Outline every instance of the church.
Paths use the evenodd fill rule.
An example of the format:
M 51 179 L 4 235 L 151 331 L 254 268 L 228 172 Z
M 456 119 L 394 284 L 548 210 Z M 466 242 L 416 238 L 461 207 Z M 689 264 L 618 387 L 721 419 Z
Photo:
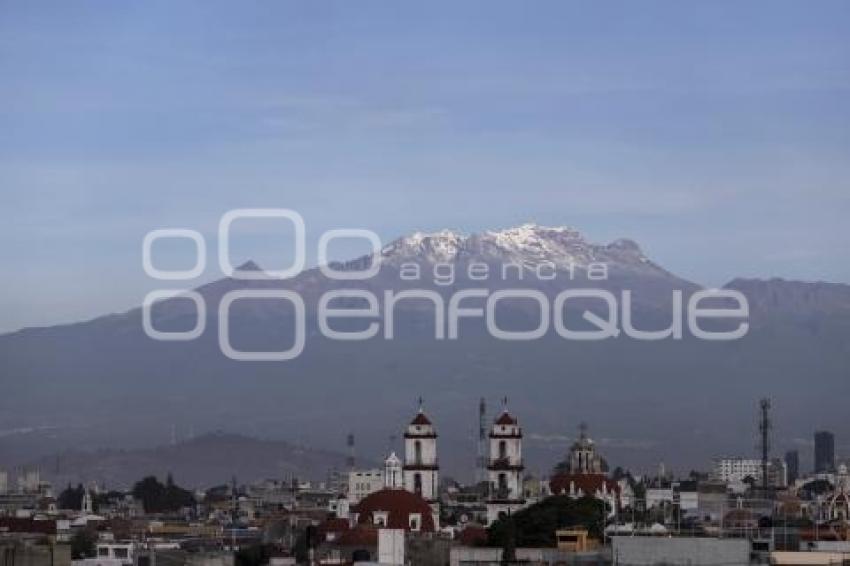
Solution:
M 440 530 L 439 467 L 436 427 L 426 413 L 420 400 L 419 407 L 404 431 L 403 459 L 393 452 L 386 458 L 382 472 L 374 471 L 373 475 L 382 480 L 359 499 L 357 494 L 350 493 L 338 503 L 337 516 L 347 520 L 352 528 L 395 528 L 415 532 L 435 532 Z M 518 419 L 508 410 L 506 400 L 504 410 L 493 420 L 487 439 L 488 455 L 486 459 L 486 524 L 491 525 L 500 518 L 517 512 L 535 500 L 525 489 L 523 450 L 523 432 Z M 623 486 L 607 477 L 607 464 L 598 452 L 594 441 L 588 436 L 586 425 L 582 424 L 578 438 L 572 445 L 563 466 L 549 480 L 547 493 L 577 498 L 588 496 L 604 501 L 612 512 L 622 504 Z
M 597 451 L 595 443 L 587 434 L 587 424 L 581 423 L 579 437 L 573 444 L 568 455 L 566 467 L 554 475 L 550 480 L 550 492 L 554 495 L 566 495 L 572 498 L 580 498 L 586 496 L 590 496 L 605 502 L 612 512 L 620 506 L 622 488 L 619 483 L 607 477 L 607 464 Z
M 522 430 L 517 419 L 505 407 L 500 416 L 496 418 L 489 434 L 489 455 L 487 469 L 489 488 L 489 493 L 486 504 L 487 512 L 487 524 L 490 525 L 502 516 L 514 513 L 526 505 L 523 488 Z
M 419 409 L 404 432 L 404 462 L 392 451 L 385 461 L 383 473 L 383 488 L 369 494 L 349 508 L 347 504 L 340 505 L 338 513 L 343 519 L 347 514 L 352 527 L 401 529 L 413 532 L 436 532 L 439 528 L 439 466 L 437 456 L 437 436 L 436 429 L 424 410 L 420 399 Z

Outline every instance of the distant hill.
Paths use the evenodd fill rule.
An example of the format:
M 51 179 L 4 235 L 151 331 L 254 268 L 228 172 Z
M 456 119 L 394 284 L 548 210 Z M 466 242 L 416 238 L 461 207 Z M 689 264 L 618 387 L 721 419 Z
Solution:
M 162 479 L 170 472 L 177 482 L 186 487 L 207 487 L 228 482 L 234 476 L 241 482 L 249 482 L 260 479 L 296 477 L 302 479 L 325 480 L 331 469 L 344 470 L 345 457 L 338 453 L 295 446 L 287 442 L 262 440 L 236 434 L 210 433 L 177 444 L 150 449 L 124 450 L 71 451 L 40 459 L 30 464 L 40 469 L 43 477 L 50 480 L 58 490 L 69 484 L 96 481 L 101 488 L 131 488 L 134 482 L 147 475 L 156 475 Z

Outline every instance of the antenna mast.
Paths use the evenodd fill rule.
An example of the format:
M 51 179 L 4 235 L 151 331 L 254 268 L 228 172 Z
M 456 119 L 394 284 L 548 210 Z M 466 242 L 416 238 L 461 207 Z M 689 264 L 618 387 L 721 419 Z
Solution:
M 347 459 L 347 467 L 349 468 L 349 472 L 355 468 L 355 438 L 353 433 L 349 433 L 347 436 L 347 445 L 349 453 Z
M 479 431 L 477 445 L 477 482 L 483 482 L 487 481 L 486 468 L 487 468 L 486 447 L 487 438 L 486 431 L 486 400 L 482 397 L 479 403 Z
M 772 425 L 769 412 L 772 404 L 768 398 L 763 398 L 760 402 L 760 420 L 759 424 L 761 456 L 762 478 L 762 490 L 765 497 L 767 497 L 768 491 L 768 462 L 770 446 L 770 432 Z

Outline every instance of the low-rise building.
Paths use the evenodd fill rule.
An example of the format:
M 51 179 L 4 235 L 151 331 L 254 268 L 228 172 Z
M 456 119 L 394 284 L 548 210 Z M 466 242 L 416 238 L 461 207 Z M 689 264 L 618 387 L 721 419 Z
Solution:
M 716 459 L 713 472 L 715 479 L 728 483 L 741 483 L 749 478 L 760 483 L 762 476 L 762 462 L 758 459 L 733 457 Z M 776 487 L 784 487 L 787 483 L 787 464 L 780 460 L 775 459 L 768 462 L 767 471 L 769 484 Z
M 730 566 L 750 566 L 751 543 L 745 539 L 724 539 L 705 537 L 672 537 L 644 536 L 615 536 L 612 541 L 613 555 L 617 563 L 637 565 L 668 564 L 688 564 L 693 566 L 722 564 Z
M 354 505 L 367 496 L 383 488 L 384 482 L 383 470 L 376 468 L 375 469 L 357 470 L 350 471 L 348 475 L 348 500 L 350 505 Z

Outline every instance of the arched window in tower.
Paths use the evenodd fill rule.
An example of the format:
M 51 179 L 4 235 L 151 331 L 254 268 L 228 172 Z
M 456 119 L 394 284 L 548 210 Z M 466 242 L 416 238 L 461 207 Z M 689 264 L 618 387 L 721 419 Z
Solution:
M 416 440 L 414 444 L 414 462 L 417 466 L 422 464 L 422 450 L 421 441 Z
M 499 457 L 500 460 L 504 460 L 507 459 L 507 445 L 506 441 L 502 440 L 501 440 L 498 447 Z
M 498 476 L 498 488 L 497 490 L 500 497 L 507 497 L 508 493 L 507 476 L 505 473 L 500 473 Z
M 422 479 L 421 474 L 417 472 L 414 475 L 414 492 L 418 495 L 422 496 Z

